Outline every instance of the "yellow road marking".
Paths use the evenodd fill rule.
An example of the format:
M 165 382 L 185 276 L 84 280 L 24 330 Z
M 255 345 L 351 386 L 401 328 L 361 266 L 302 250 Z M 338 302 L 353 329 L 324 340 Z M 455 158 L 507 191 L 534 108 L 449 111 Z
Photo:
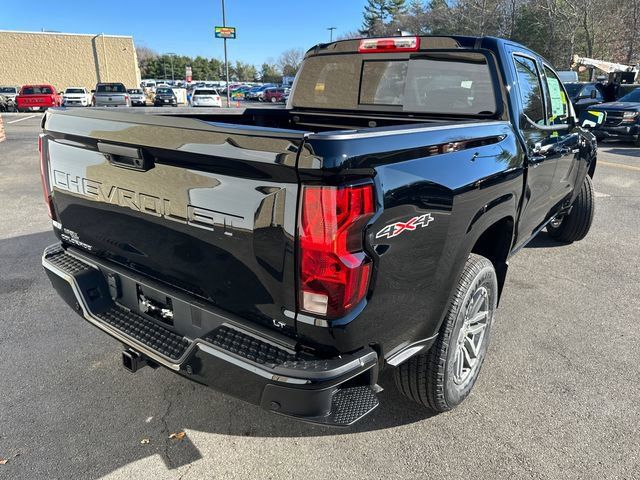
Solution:
M 640 171 L 640 167 L 636 166 L 627 165 L 623 164 L 598 160 L 598 164 L 612 167 L 636 171 Z

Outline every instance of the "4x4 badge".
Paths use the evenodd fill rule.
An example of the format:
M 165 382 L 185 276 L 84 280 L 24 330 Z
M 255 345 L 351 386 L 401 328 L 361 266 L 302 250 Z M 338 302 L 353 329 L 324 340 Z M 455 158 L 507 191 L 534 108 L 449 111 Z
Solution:
M 418 227 L 427 227 L 434 219 L 429 213 L 414 217 L 405 222 L 398 222 L 386 226 L 376 234 L 376 238 L 380 238 L 384 237 L 391 238 L 395 237 L 406 231 L 414 231 Z

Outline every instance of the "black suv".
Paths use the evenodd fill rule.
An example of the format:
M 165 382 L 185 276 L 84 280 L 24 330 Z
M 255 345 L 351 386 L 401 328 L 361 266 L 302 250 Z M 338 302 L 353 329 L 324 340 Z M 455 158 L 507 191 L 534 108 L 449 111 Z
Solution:
M 154 101 L 154 106 L 172 106 L 177 107 L 177 99 L 174 92 L 171 88 L 165 88 L 157 88 Z

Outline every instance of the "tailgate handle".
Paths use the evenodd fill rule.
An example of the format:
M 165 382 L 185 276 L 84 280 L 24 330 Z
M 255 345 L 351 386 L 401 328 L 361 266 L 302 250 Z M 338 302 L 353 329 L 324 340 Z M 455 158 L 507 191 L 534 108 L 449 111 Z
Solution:
M 140 148 L 130 147 L 100 142 L 98 142 L 97 147 L 100 152 L 104 154 L 108 161 L 113 165 L 119 167 L 142 171 L 147 171 L 154 167 L 153 159 L 149 155 L 145 155 L 144 151 Z

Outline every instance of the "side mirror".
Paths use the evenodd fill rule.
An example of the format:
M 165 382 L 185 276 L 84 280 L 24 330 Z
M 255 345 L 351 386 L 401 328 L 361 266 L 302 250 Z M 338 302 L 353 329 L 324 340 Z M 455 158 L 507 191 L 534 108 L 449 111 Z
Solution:
M 606 112 L 602 111 L 588 110 L 584 110 L 580 115 L 579 123 L 582 127 L 587 128 L 595 128 L 601 125 L 605 122 L 606 118 Z
M 590 98 L 593 99 L 595 99 L 597 96 L 597 92 L 596 90 L 592 90 L 590 94 Z

